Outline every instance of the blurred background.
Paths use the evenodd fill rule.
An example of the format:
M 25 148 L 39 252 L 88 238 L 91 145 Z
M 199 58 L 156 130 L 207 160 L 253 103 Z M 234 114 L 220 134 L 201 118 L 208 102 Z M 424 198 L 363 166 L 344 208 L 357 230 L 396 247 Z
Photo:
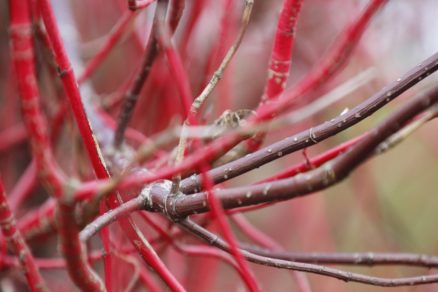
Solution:
M 288 250 L 308 252 L 410 252 L 432 254 L 438 254 L 438 234 L 436 230 L 438 199 L 437 193 L 438 155 L 437 121 L 431 121 L 394 149 L 365 163 L 346 180 L 329 190 L 244 214 L 252 223 Z M 438 2 L 434 0 L 390 0 L 374 17 L 347 65 L 338 75 L 312 95 L 321 96 L 332 93 L 340 97 L 339 101 L 298 124 L 289 125 L 270 131 L 265 145 L 337 116 L 346 108 L 352 108 L 438 50 Z M 254 109 L 259 102 L 267 76 L 267 68 L 278 16 L 282 4 L 281 0 L 261 1 L 256 0 L 249 27 L 239 50 L 204 110 L 204 121 L 211 122 L 227 109 Z M 175 39 L 196 97 L 236 36 L 243 1 L 235 1 L 230 11 L 223 11 L 222 1 L 206 0 L 198 22 L 190 23 L 193 1 L 187 1 L 181 23 L 176 32 Z M 299 18 L 288 86 L 292 86 L 316 65 L 346 25 L 351 23 L 369 1 L 361 0 L 305 0 L 302 12 Z M 94 56 L 113 27 L 128 8 L 124 0 L 58 0 L 53 2 L 64 39 L 77 75 L 81 73 L 86 63 Z M 104 105 L 118 97 L 132 78 L 141 61 L 151 24 L 153 5 L 140 12 L 121 41 L 84 87 L 86 96 Z M 181 122 L 182 107 L 174 107 L 175 99 L 167 98 L 178 94 L 174 82 L 165 82 L 153 78 L 147 82 L 130 126 L 149 136 Z M 5 97 L 16 93 L 11 86 L 8 34 L 8 14 L 6 1 L 0 2 L 0 131 L 20 122 L 19 103 L 7 103 Z M 438 81 L 436 74 L 430 76 L 374 115 L 354 127 L 307 150 L 311 157 L 362 133 L 375 125 L 405 100 Z M 438 285 L 401 288 L 378 288 L 312 275 L 307 275 L 314 291 L 437 291 Z M 28 146 L 23 143 L 8 152 L 0 152 L 0 168 L 8 188 L 13 186 L 29 160 Z M 289 272 L 251 264 L 265 291 L 296 291 L 296 286 Z M 305 159 L 300 151 L 228 182 L 224 186 L 239 186 L 251 183 Z M 384 277 L 397 277 L 437 272 L 416 268 L 382 266 L 370 268 L 346 267 L 342 269 Z M 221 263 L 216 275 L 208 275 L 215 284 L 215 291 L 244 291 L 244 287 L 235 272 Z M 186 274 L 188 291 L 198 291 L 195 278 L 199 273 L 197 262 L 210 260 L 193 258 L 184 262 L 190 269 Z M 230 28 L 227 35 L 221 36 L 219 31 L 221 18 L 225 14 Z M 55 145 L 61 165 L 66 142 L 61 139 Z M 71 123 L 64 127 L 65 136 L 75 131 Z M 160 58 L 157 70 L 167 70 L 165 61 Z M 107 110 L 115 118 L 119 109 L 117 105 Z M 55 111 L 48 102 L 44 105 L 49 116 Z M 194 25 L 192 33 L 188 36 L 186 27 Z M 236 228 L 238 238 L 248 241 Z M 36 200 L 41 201 L 45 198 L 44 194 Z M 53 95 L 48 88 L 44 93 Z M 41 188 L 34 192 L 44 193 Z

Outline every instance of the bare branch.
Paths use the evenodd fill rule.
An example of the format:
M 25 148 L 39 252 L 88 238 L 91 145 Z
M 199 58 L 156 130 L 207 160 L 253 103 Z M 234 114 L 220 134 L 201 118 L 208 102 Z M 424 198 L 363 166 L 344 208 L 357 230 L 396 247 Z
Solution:
M 249 261 L 257 264 L 279 268 L 301 271 L 330 277 L 349 282 L 356 282 L 375 286 L 390 287 L 410 286 L 415 285 L 421 285 L 438 282 L 438 275 L 428 275 L 412 277 L 398 278 L 383 278 L 354 273 L 318 265 L 312 264 L 302 263 L 263 256 L 252 253 L 244 249 L 241 249 L 241 253 Z M 193 234 L 212 245 L 229 252 L 229 247 L 226 242 L 216 235 L 204 228 L 198 225 L 189 219 L 186 219 L 180 222 L 180 225 Z
M 140 93 L 151 71 L 152 66 L 157 56 L 158 52 L 158 45 L 156 33 L 157 27 L 157 15 L 155 14 L 148 42 L 146 48 L 144 58 L 137 76 L 128 92 L 126 94 L 124 100 L 118 119 L 118 123 L 114 138 L 114 145 L 117 149 L 120 147 L 124 139 L 124 134 L 127 127 L 131 118 Z
M 291 252 L 270 250 L 247 246 L 242 247 L 253 253 L 267 257 L 293 261 L 300 262 L 319 264 L 350 265 L 359 266 L 393 265 L 414 266 L 419 267 L 434 268 L 438 268 L 438 257 L 423 254 L 407 253 L 380 253 L 368 252 L 346 253 L 339 253 L 301 252 Z
M 296 134 L 259 150 L 244 157 L 213 169 L 209 173 L 215 183 L 219 183 L 240 175 L 286 155 L 320 142 L 354 125 L 363 120 L 429 75 L 438 69 L 438 52 L 412 69 L 403 76 L 380 90 L 364 102 L 360 104 L 343 115 L 334 118 L 319 125 Z M 200 187 L 200 176 L 184 179 L 181 183 L 181 192 L 188 194 Z
M 438 102 L 438 86 L 414 98 L 373 129 L 362 139 L 348 151 L 342 154 L 318 168 L 291 178 L 249 186 L 220 190 L 215 191 L 216 196 L 222 203 L 225 209 L 233 208 L 281 200 L 285 200 L 312 193 L 316 191 L 324 189 L 337 183 L 345 178 L 359 165 L 368 159 L 377 146 L 399 130 L 409 121 L 424 110 L 430 107 L 435 114 L 438 107 L 434 105 Z M 205 192 L 188 196 L 179 196 L 170 204 L 172 208 L 167 207 L 167 210 L 172 210 L 172 215 L 176 218 L 185 216 L 196 213 L 204 212 L 208 211 L 207 196 Z M 168 204 L 168 202 L 163 202 L 161 196 L 154 196 L 152 193 L 152 205 L 159 204 Z

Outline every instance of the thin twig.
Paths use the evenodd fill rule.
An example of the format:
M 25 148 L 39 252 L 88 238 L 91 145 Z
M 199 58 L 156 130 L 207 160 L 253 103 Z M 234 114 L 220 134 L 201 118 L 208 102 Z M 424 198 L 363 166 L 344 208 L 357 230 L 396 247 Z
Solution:
M 289 179 L 278 180 L 273 182 L 263 183 L 250 186 L 231 189 L 215 190 L 216 195 L 226 209 L 281 200 L 285 200 L 311 193 L 328 187 L 340 181 L 375 152 L 380 144 L 404 127 L 406 123 L 424 110 L 430 107 L 428 119 L 437 113 L 438 109 L 435 105 L 438 101 L 438 86 L 416 97 L 405 105 L 376 127 L 352 146 L 349 151 L 339 155 L 322 166 L 306 173 Z M 176 220 L 183 218 L 191 214 L 205 212 L 209 210 L 207 202 L 207 193 L 201 193 L 188 196 L 179 195 L 170 198 L 170 188 L 156 187 L 152 185 L 145 194 L 141 196 L 147 210 L 159 211 Z
M 184 122 L 179 142 L 176 150 L 175 163 L 178 164 L 183 160 L 187 142 L 187 128 L 188 126 L 197 124 L 197 115 L 200 108 L 214 89 L 219 81 L 222 77 L 225 70 L 228 65 L 237 51 L 240 45 L 249 23 L 253 4 L 253 0 L 245 0 L 245 5 L 242 13 L 240 30 L 235 41 L 226 54 L 218 68 L 213 75 L 209 82 L 198 97 L 197 96 L 191 105 L 187 118 Z M 173 188 L 175 193 L 177 192 L 180 184 L 181 176 L 179 173 L 174 179 L 174 186 Z
M 303 174 L 287 179 L 280 180 L 255 185 L 215 191 L 217 197 L 226 209 L 281 200 L 285 200 L 312 193 L 316 191 L 324 189 L 337 183 L 347 177 L 351 171 L 370 157 L 379 145 L 392 135 L 401 129 L 408 122 L 417 115 L 430 107 L 435 115 L 437 108 L 435 105 L 438 101 L 438 87 L 437 87 L 415 97 L 385 120 L 378 125 L 346 152 L 331 160 L 320 167 Z M 207 192 L 186 196 L 177 197 L 171 204 L 174 218 L 183 217 L 192 214 L 208 211 L 207 200 Z M 169 204 L 169 202 L 163 202 L 160 195 L 156 196 L 152 193 L 151 200 L 151 204 Z
M 319 264 L 347 265 L 360 266 L 400 265 L 405 266 L 410 266 L 430 268 L 438 268 L 438 257 L 423 254 L 407 253 L 384 253 L 366 252 L 344 253 L 298 252 L 290 252 L 274 250 L 268 250 L 249 246 L 245 246 L 244 249 L 256 254 L 269 257 L 292 261 Z
M 215 72 L 207 85 L 203 90 L 199 96 L 195 99 L 190 110 L 191 114 L 195 116 L 202 105 L 214 89 L 217 84 L 221 78 L 224 71 L 232 59 L 239 47 L 247 28 L 250 18 L 254 1 L 252 0 L 245 0 L 244 8 L 241 20 L 240 30 L 234 43 L 227 52 L 224 58 L 218 68 Z
M 86 64 L 86 66 L 80 75 L 79 74 L 78 83 L 80 84 L 87 80 L 96 70 L 103 62 L 107 58 L 109 54 L 115 47 L 119 42 L 122 36 L 126 33 L 126 29 L 135 19 L 138 13 L 130 11 L 126 11 L 121 17 L 115 25 L 109 34 L 106 38 L 105 43 L 101 47 L 94 57 Z
M 363 120 L 426 77 L 438 69 L 438 53 L 436 53 L 409 71 L 403 76 L 383 88 L 366 100 L 346 113 L 321 124 L 296 134 L 259 150 L 246 156 L 211 170 L 210 174 L 216 184 L 237 176 L 277 159 L 281 157 L 320 142 L 354 125 Z M 191 177 L 182 181 L 180 188 L 182 192 L 187 194 L 193 192 L 193 190 L 199 188 L 200 182 L 199 177 Z
M 100 215 L 92 222 L 85 227 L 80 233 L 80 237 L 81 241 L 86 242 L 95 234 L 111 223 L 114 222 L 123 216 L 126 216 L 135 211 L 139 210 L 143 207 L 144 203 L 141 195 L 136 198 L 126 202 L 114 209 L 112 209 Z
M 328 52 L 317 64 L 316 67 L 295 85 L 285 91 L 276 98 L 276 102 L 272 105 L 262 100 L 257 111 L 259 119 L 271 119 L 279 113 L 285 111 L 292 106 L 297 105 L 297 99 L 301 98 L 315 89 L 319 88 L 338 73 L 352 54 L 368 24 L 377 11 L 388 1 L 386 0 L 372 0 L 351 24 L 347 25 L 344 30 Z M 246 143 L 249 153 L 258 149 L 264 140 L 265 134 L 262 132 L 253 138 L 247 141 Z M 310 100 L 305 101 L 307 104 Z M 275 100 L 273 97 L 271 100 Z
M 260 289 L 255 278 L 253 274 L 249 268 L 248 264 L 240 252 L 239 247 L 238 249 L 237 241 L 232 231 L 228 222 L 224 211 L 219 200 L 217 199 L 213 190 L 213 185 L 212 181 L 208 177 L 206 170 L 208 169 L 204 163 L 204 166 L 201 170 L 201 175 L 203 175 L 203 183 L 205 188 L 207 192 L 207 198 L 209 207 L 214 215 L 223 234 L 228 244 L 229 244 L 231 253 L 235 259 L 242 272 L 242 277 L 247 287 L 251 291 L 259 291 Z
M 216 184 L 227 180 L 288 154 L 320 142 L 348 128 L 369 116 L 407 90 L 438 69 L 438 53 L 436 53 L 395 81 L 383 88 L 365 101 L 346 113 L 319 125 L 289 137 L 244 157 L 216 168 L 209 172 Z M 192 169 L 201 164 L 214 159 L 216 155 L 230 149 L 236 145 L 248 130 L 252 133 L 253 123 L 248 123 L 249 125 L 216 140 L 192 155 L 188 156 L 179 165 L 163 168 L 157 174 L 129 175 L 120 180 L 95 182 L 83 184 L 76 194 L 76 198 L 86 198 L 95 193 L 105 193 L 115 188 L 119 189 L 146 184 L 156 180 L 169 178 L 178 173 Z M 201 181 L 196 175 L 182 180 L 180 190 L 187 195 L 199 188 Z M 171 140 L 173 134 L 168 132 L 159 136 L 167 142 Z M 148 144 L 145 152 L 152 153 L 156 146 Z
M 144 54 L 144 58 L 140 67 L 138 74 L 130 88 L 126 94 L 119 114 L 117 126 L 114 137 L 114 146 L 119 149 L 124 139 L 124 134 L 131 118 L 140 93 L 149 76 L 152 66 L 156 59 L 158 52 L 158 45 L 156 33 L 157 27 L 157 15 L 155 14 L 151 30 Z
M 257 264 L 284 269 L 288 269 L 306 272 L 334 278 L 348 282 L 356 282 L 375 286 L 390 287 L 396 287 L 414 285 L 421 285 L 438 282 L 438 275 L 428 275 L 412 277 L 398 278 L 383 278 L 354 273 L 318 265 L 297 262 L 272 258 L 255 254 L 241 248 L 241 253 L 250 261 Z M 189 219 L 186 219 L 180 222 L 180 225 L 188 231 L 212 245 L 228 252 L 230 252 L 229 247 L 221 238 L 200 226 Z
M 60 249 L 62 254 L 66 260 L 69 275 L 79 288 L 85 291 L 106 291 L 105 286 L 98 276 L 91 268 L 88 263 L 85 252 L 85 247 L 79 239 L 79 231 L 75 219 L 74 204 L 66 204 L 62 202 L 59 202 L 57 207 L 59 211 L 58 216 L 59 221 Z
M 39 0 L 38 2 L 46 29 L 53 48 L 56 61 L 59 68 L 61 78 L 64 86 L 65 92 L 68 97 L 73 110 L 80 133 L 93 166 L 93 168 L 98 178 L 103 179 L 109 179 L 110 177 L 103 159 L 100 153 L 100 148 L 96 141 L 88 119 L 85 110 L 73 71 L 72 70 L 69 59 L 66 53 L 55 18 L 52 8 L 48 0 Z M 121 218 L 119 221 L 125 233 L 145 261 L 153 267 L 168 286 L 177 291 L 182 291 L 184 290 L 180 284 L 165 266 L 134 223 L 130 218 Z M 122 200 L 118 194 L 113 193 L 109 195 L 106 201 L 110 208 L 115 208 L 122 204 Z

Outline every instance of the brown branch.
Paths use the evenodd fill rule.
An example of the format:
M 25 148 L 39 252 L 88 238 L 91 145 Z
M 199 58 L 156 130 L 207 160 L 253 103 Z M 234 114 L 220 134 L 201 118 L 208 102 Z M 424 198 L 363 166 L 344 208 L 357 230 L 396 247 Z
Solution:
M 374 150 L 389 137 L 402 128 L 409 121 L 429 107 L 436 113 L 438 98 L 438 86 L 428 91 L 415 97 L 369 132 L 365 137 L 348 151 L 342 154 L 320 167 L 306 173 L 298 175 L 292 178 L 248 186 L 214 191 L 215 195 L 222 203 L 223 207 L 227 209 L 289 199 L 308 194 L 327 188 L 339 182 L 348 176 L 353 170 L 370 157 Z M 149 209 L 163 211 L 173 218 L 183 218 L 189 215 L 208 211 L 207 196 L 205 192 L 188 196 L 180 195 L 170 200 L 156 187 L 151 193 L 150 199 L 147 204 Z
M 412 277 L 396 278 L 384 278 L 343 271 L 341 270 L 313 264 L 302 263 L 263 256 L 252 253 L 244 249 L 240 249 L 242 254 L 248 261 L 258 264 L 284 269 L 296 270 L 330 277 L 349 282 L 356 282 L 375 286 L 390 287 L 396 287 L 412 285 L 422 285 L 438 282 L 438 275 L 428 275 Z M 198 237 L 206 241 L 210 244 L 230 253 L 229 247 L 226 242 L 216 235 L 198 225 L 189 219 L 186 219 L 180 222 L 180 225 L 187 230 Z
M 438 86 L 426 92 L 415 97 L 372 130 L 368 135 L 349 151 L 327 163 L 322 167 L 303 175 L 299 175 L 294 178 L 243 188 L 247 193 L 248 189 L 255 192 L 251 195 L 236 192 L 236 189 L 216 190 L 216 195 L 226 208 L 256 203 L 286 199 L 305 194 L 330 186 L 344 178 L 354 169 L 368 158 L 382 142 L 402 128 L 409 121 L 426 109 L 432 109 L 435 114 L 438 110 Z M 269 252 L 256 251 L 256 253 L 243 249 L 240 253 L 248 260 L 255 263 L 281 268 L 313 273 L 344 280 L 379 286 L 393 287 L 397 286 L 416 285 L 438 282 L 438 275 L 400 278 L 396 279 L 374 277 L 339 270 L 317 265 L 290 261 L 293 255 L 269 251 Z M 163 193 L 164 187 L 156 188 L 157 184 L 152 186 L 142 197 L 148 204 L 152 203 L 151 209 L 166 214 L 172 219 L 207 210 L 207 202 L 198 200 L 203 194 L 188 196 L 179 195 L 173 200 L 174 196 L 170 197 L 169 188 Z M 370 254 L 343 256 L 339 253 L 331 256 L 324 255 L 316 259 L 325 262 L 334 261 L 346 263 L 370 265 L 375 263 L 382 264 L 402 264 L 432 266 L 436 264 L 430 259 L 423 256 L 403 255 L 396 257 L 392 255 L 381 255 L 376 261 L 372 261 Z M 217 236 L 186 218 L 180 222 L 183 227 L 211 244 L 229 252 L 229 247 L 227 243 Z M 308 260 L 315 261 L 315 257 L 308 256 Z M 271 187 L 268 194 L 266 190 L 267 185 Z
M 249 186 L 215 191 L 215 194 L 225 208 L 229 209 L 269 202 L 285 200 L 304 195 L 323 189 L 335 184 L 345 178 L 359 165 L 369 158 L 376 150 L 380 150 L 379 146 L 395 133 L 404 128 L 405 124 L 426 109 L 428 109 L 429 116 L 434 116 L 438 111 L 438 87 L 435 87 L 427 92 L 415 97 L 381 123 L 348 151 L 335 158 L 319 168 L 291 178 Z M 139 196 L 125 203 L 113 211 L 101 216 L 84 230 L 82 238 L 86 240 L 104 226 L 112 222 L 115 218 L 138 209 L 144 206 L 147 210 L 160 212 L 167 215 L 174 221 L 192 214 L 208 211 L 207 194 L 203 193 L 186 196 L 180 194 L 176 196 L 171 196 L 169 187 L 164 187 L 165 182 L 151 185 L 145 188 Z
M 360 141 L 347 151 L 318 168 L 303 174 L 298 175 L 292 178 L 242 187 L 219 190 L 215 190 L 215 194 L 225 209 L 235 208 L 263 203 L 285 200 L 312 193 L 329 187 L 339 182 L 345 178 L 357 167 L 371 156 L 376 150 L 380 150 L 379 146 L 383 143 L 387 143 L 387 139 L 404 127 L 406 123 L 425 110 L 429 108 L 430 115 L 434 116 L 438 110 L 438 86 L 428 91 L 415 97 L 372 130 Z M 146 191 L 142 192 L 141 196 L 128 202 L 136 206 L 140 206 L 143 199 L 145 210 L 161 212 L 176 221 L 189 215 L 209 211 L 206 193 L 200 193 L 187 196 L 180 194 L 170 196 L 170 189 L 163 186 L 167 183 L 157 183 L 149 186 Z M 140 201 L 134 203 L 135 199 Z
M 126 93 L 118 119 L 118 123 L 114 138 L 114 145 L 116 148 L 120 147 L 124 139 L 124 134 L 129 123 L 131 119 L 133 112 L 141 91 L 148 77 L 155 60 L 159 51 L 156 32 L 157 30 L 157 14 L 155 14 L 150 34 L 148 42 L 146 47 L 143 61 L 137 76 L 128 92 Z
M 141 195 L 137 197 L 120 205 L 120 206 L 114 209 L 111 209 L 97 217 L 94 221 L 87 225 L 80 233 L 80 238 L 82 242 L 86 242 L 94 235 L 111 223 L 114 222 L 120 218 L 126 216 L 135 211 L 139 210 L 143 207 L 144 201 Z
M 242 245 L 244 249 L 256 254 L 263 256 L 285 260 L 317 264 L 353 265 L 358 266 L 394 265 L 413 266 L 419 267 L 434 268 L 438 268 L 438 257 L 423 254 L 407 253 L 380 253 L 368 252 L 346 253 L 302 252 L 293 252 L 269 250 L 255 247 L 251 247 Z
M 222 77 L 226 68 L 231 61 L 238 49 L 246 32 L 249 23 L 253 5 L 253 0 L 245 0 L 245 3 L 241 19 L 241 26 L 238 34 L 234 42 L 225 55 L 221 63 L 213 75 L 208 83 L 199 95 L 195 98 L 190 106 L 186 119 L 183 124 L 181 133 L 175 156 L 175 164 L 179 164 L 183 160 L 188 140 L 187 133 L 187 127 L 189 126 L 198 124 L 197 118 L 198 112 L 203 104 L 204 104 Z M 176 194 L 179 190 L 181 179 L 181 174 L 174 176 L 172 180 L 173 181 L 172 192 Z
M 275 143 L 239 159 L 213 169 L 208 173 L 215 183 L 219 183 L 240 175 L 286 155 L 320 142 L 356 124 L 369 116 L 398 96 L 438 69 L 438 52 L 432 56 L 413 68 L 402 77 L 383 88 L 368 99 L 343 115 L 306 130 Z M 200 188 L 201 182 L 200 176 L 194 176 L 183 180 L 182 179 L 180 189 L 182 193 L 189 194 Z

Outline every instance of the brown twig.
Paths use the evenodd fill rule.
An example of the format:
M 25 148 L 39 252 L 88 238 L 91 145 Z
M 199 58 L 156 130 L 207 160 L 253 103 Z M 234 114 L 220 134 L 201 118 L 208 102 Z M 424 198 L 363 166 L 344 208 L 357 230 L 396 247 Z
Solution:
M 138 73 L 131 87 L 126 94 L 119 115 L 118 120 L 118 124 L 115 132 L 114 141 L 114 145 L 116 148 L 120 147 L 124 139 L 124 134 L 131 118 L 140 93 L 151 71 L 152 66 L 157 56 L 159 50 L 158 45 L 156 33 L 157 27 L 157 15 L 155 15 L 147 45 L 145 51 L 143 60 Z
M 430 268 L 438 268 L 438 257 L 423 254 L 407 253 L 382 253 L 368 252 L 346 253 L 301 252 L 293 252 L 269 250 L 241 245 L 244 249 L 256 254 L 269 257 L 292 261 L 319 264 L 323 264 L 365 266 L 390 265 L 395 265 L 412 266 Z
M 241 252 L 248 261 L 258 264 L 268 266 L 284 269 L 288 269 L 306 272 L 334 278 L 348 282 L 356 282 L 375 286 L 390 287 L 410 286 L 415 285 L 421 285 L 438 282 L 438 275 L 428 275 L 412 277 L 398 278 L 382 278 L 344 271 L 319 265 L 296 262 L 268 257 L 255 254 L 241 248 Z M 179 223 L 180 225 L 193 234 L 212 245 L 228 252 L 230 252 L 229 247 L 226 242 L 219 237 L 195 223 L 189 219 L 185 219 Z
M 373 129 L 360 141 L 349 150 L 323 165 L 304 174 L 300 174 L 292 178 L 254 185 L 214 191 L 217 197 L 226 209 L 282 200 L 286 200 L 318 191 L 329 187 L 339 182 L 348 176 L 357 166 L 366 161 L 377 147 L 388 138 L 402 128 L 405 124 L 423 111 L 431 107 L 435 113 L 437 109 L 435 105 L 438 101 L 438 86 L 414 98 Z M 164 209 L 174 218 L 182 218 L 191 214 L 204 212 L 208 211 L 207 193 L 200 193 L 188 196 L 178 196 L 172 201 L 163 201 L 163 195 L 151 193 L 151 197 L 148 203 L 151 209 Z
M 438 69 L 438 53 L 436 53 L 409 71 L 404 75 L 380 90 L 365 101 L 343 115 L 334 118 L 329 121 L 296 134 L 259 150 L 246 156 L 216 168 L 212 169 L 209 173 L 215 183 L 220 183 L 254 169 L 288 154 L 318 143 L 356 124 L 369 116 L 404 92 L 429 75 Z M 180 188 L 183 193 L 188 194 L 192 193 L 195 189 L 199 189 L 200 183 L 200 176 L 182 179 Z

